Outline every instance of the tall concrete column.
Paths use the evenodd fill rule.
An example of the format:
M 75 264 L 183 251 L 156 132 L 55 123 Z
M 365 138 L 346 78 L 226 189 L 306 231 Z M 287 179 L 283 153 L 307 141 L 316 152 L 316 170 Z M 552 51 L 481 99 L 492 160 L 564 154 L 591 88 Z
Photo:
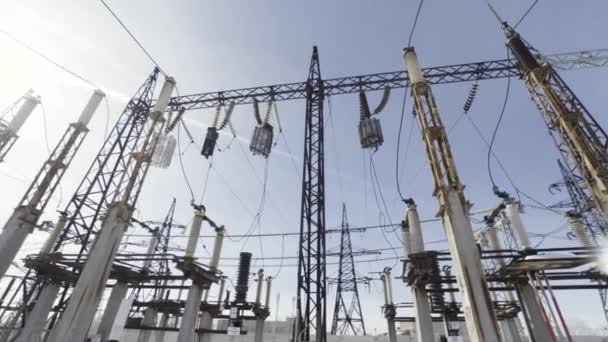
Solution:
M 509 317 L 500 321 L 501 330 L 505 341 L 519 342 L 523 342 L 522 338 L 517 329 L 517 326 L 514 321 L 518 318 L 516 317 Z M 488 248 L 491 250 L 502 250 L 502 245 L 498 238 L 496 225 L 493 218 L 486 219 L 486 225 L 484 230 L 484 234 L 487 240 Z M 505 266 L 505 260 L 501 257 L 496 257 L 492 259 L 496 268 L 499 269 Z M 509 291 L 504 293 L 508 296 L 507 297 L 512 299 L 512 293 Z
M 0 234 L 0 278 L 4 276 L 28 236 L 37 225 L 40 217 L 44 210 L 49 199 L 55 191 L 72 159 L 77 152 L 88 130 L 87 125 L 104 96 L 103 92 L 97 90 L 90 99 L 77 122 L 70 125 L 60 141 L 48 158 L 43 164 L 27 191 Z M 30 97 L 24 104 L 25 112 L 21 109 L 9 126 L 18 129 L 38 102 L 37 98 Z M 4 134 L 0 134 L 1 141 Z M 31 105 L 26 106 L 27 102 Z
M 11 216 L 5 225 L 0 235 L 0 278 L 3 277 L 13 261 L 27 237 L 33 232 L 34 228 L 38 221 L 42 212 L 29 206 L 22 206 L 15 209 Z
M 155 308 L 149 307 L 144 311 L 143 319 L 141 323 L 142 327 L 154 327 L 156 319 L 158 312 Z M 137 342 L 150 342 L 153 330 L 143 329 L 139 333 Z
M 547 322 L 544 310 L 539 301 L 535 287 L 530 283 L 528 279 L 521 279 L 516 284 L 521 301 L 525 307 L 525 311 L 527 315 L 528 324 L 535 341 L 552 341 L 554 337 L 550 327 Z M 520 208 L 518 203 L 506 203 L 505 213 L 511 228 L 521 248 L 525 250 L 530 248 L 530 244 L 528 234 L 520 214 Z
M 264 321 L 264 317 L 260 314 L 261 308 L 261 298 L 263 285 L 263 281 L 264 273 L 262 269 L 259 269 L 257 276 L 257 281 L 256 296 L 255 301 L 257 308 L 255 309 L 259 312 L 256 313 L 256 323 L 254 339 L 255 342 L 262 342 L 263 337 Z
M 527 280 L 522 280 L 516 284 L 516 285 L 527 316 L 527 320 L 531 331 L 530 332 L 534 338 L 534 340 L 538 342 L 545 341 L 553 341 L 554 337 L 546 320 L 545 315 L 537 297 L 536 290 Z
M 384 303 L 383 309 L 384 315 L 387 320 L 387 326 L 389 342 L 397 342 L 397 337 L 395 323 L 396 310 L 393 299 L 392 290 L 391 280 L 390 275 L 390 269 L 385 269 L 382 274 L 380 278 L 383 283 L 384 297 Z
M 416 117 L 420 126 L 435 187 L 433 194 L 438 201 L 440 214 L 444 227 L 462 300 L 462 305 L 469 338 L 473 342 L 500 342 L 498 325 L 473 233 L 469 212 L 470 205 L 464 194 L 464 186 L 460 181 L 446 131 L 443 125 L 439 111 L 430 85 L 425 79 L 415 51 L 411 46 L 404 50 L 404 59 L 411 83 L 412 97 L 415 105 Z
M 199 327 L 201 329 L 211 329 L 212 327 L 213 318 L 209 312 L 203 311 L 200 318 Z M 198 342 L 211 342 L 212 337 L 212 333 L 202 332 L 198 334 Z
M 127 283 L 121 281 L 117 281 L 112 288 L 111 292 L 102 316 L 97 332 L 101 338 L 101 342 L 107 342 L 111 332 L 118 312 L 123 301 L 126 297 L 127 292 L 129 287 Z
M 413 283 L 411 288 L 415 311 L 417 336 L 419 342 L 433 342 L 434 338 L 433 324 L 432 320 L 430 304 L 425 287 L 425 283 Z M 407 207 L 407 220 L 409 227 L 409 236 L 408 240 L 410 245 L 410 249 L 409 254 L 415 254 L 424 252 L 424 244 L 422 231 L 419 216 L 414 201 L 410 199 L 406 201 Z M 414 268 L 412 272 L 416 271 Z
M 67 307 L 58 323 L 53 329 L 47 342 L 81 341 L 86 337 L 96 312 L 100 300 L 105 290 L 106 285 L 112 266 L 112 262 L 117 252 L 121 239 L 129 224 L 133 211 L 121 203 L 111 205 L 103 222 L 99 233 L 90 252 L 85 266 L 80 274 L 79 279 L 70 297 Z
M 200 307 L 203 292 L 201 286 L 194 284 L 190 288 L 188 294 L 177 338 L 177 342 L 190 342 L 194 341 L 196 324 Z
M 202 287 L 194 282 L 189 289 L 188 295 L 177 338 L 177 342 L 190 342 L 194 341 L 196 324 L 198 317 L 203 291 Z M 192 260 L 197 247 L 203 220 L 205 215 L 203 206 L 194 206 L 194 215 L 190 231 L 184 258 Z
M 18 336 L 15 342 L 27 342 L 40 341 L 44 334 L 47 320 L 61 286 L 57 283 L 53 282 L 48 282 L 43 287 L 40 294 L 36 300 L 33 309 L 26 317 L 25 324 Z
M 165 331 L 163 330 L 157 330 L 155 334 L 154 342 L 166 342 L 165 335 Z M 167 313 L 163 313 L 160 320 L 159 325 L 159 327 L 167 327 L 169 317 Z M 147 342 L 149 341 L 144 341 Z

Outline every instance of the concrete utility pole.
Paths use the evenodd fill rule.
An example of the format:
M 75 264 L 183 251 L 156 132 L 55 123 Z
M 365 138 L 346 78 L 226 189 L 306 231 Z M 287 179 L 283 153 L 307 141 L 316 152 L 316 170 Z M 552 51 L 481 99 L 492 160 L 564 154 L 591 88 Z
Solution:
M 158 140 L 159 133 L 165 124 L 164 113 L 166 109 L 175 85 L 175 80 L 170 77 L 166 77 L 158 99 L 153 108 L 148 114 L 148 129 L 139 149 L 133 152 L 128 159 L 127 172 L 123 173 L 111 203 L 102 222 L 100 231 L 95 240 L 88 255 L 87 261 L 73 290 L 66 308 L 59 322 L 51 332 L 48 342 L 81 341 L 85 339 L 104 291 L 119 244 L 130 223 L 138 196 L 149 167 L 149 162 Z
M 113 286 L 99 325 L 97 332 L 100 337 L 101 342 L 107 342 L 113 326 L 122 303 L 126 296 L 129 286 L 127 282 L 119 279 Z
M 193 282 L 189 290 L 181 322 L 177 339 L 178 342 L 190 342 L 194 340 L 196 323 L 197 319 L 203 292 L 201 285 Z M 204 208 L 203 206 L 194 206 L 194 215 L 188 240 L 185 252 L 185 259 L 189 259 L 192 260 L 197 247 L 203 220 L 205 215 Z
M 409 285 L 411 289 L 415 310 L 416 333 L 419 342 L 433 342 L 434 338 L 433 324 L 430 305 L 426 290 L 426 282 L 420 280 L 425 277 L 418 277 L 426 273 L 424 269 L 419 269 L 417 264 L 412 263 L 409 268 L 407 275 Z M 420 221 L 415 202 L 411 199 L 406 200 L 407 207 L 406 220 L 407 224 L 404 227 L 403 235 L 409 243 L 409 252 L 404 256 L 407 258 L 411 255 L 417 255 L 424 254 L 424 244 L 422 231 Z
M 549 325 L 545 318 L 546 314 L 538 298 L 535 287 L 529 282 L 528 278 L 522 278 L 515 283 L 515 285 L 524 308 L 527 318 L 527 323 L 531 334 L 535 341 L 552 341 L 554 336 Z M 519 204 L 511 201 L 506 204 L 505 214 L 507 222 L 502 221 L 509 224 L 521 248 L 525 250 L 530 248 L 528 236 L 519 211 Z
M 516 322 L 517 318 L 517 312 L 507 318 L 503 319 L 500 323 L 504 341 L 519 342 L 524 342 L 519 332 L 518 326 Z M 503 248 L 497 236 L 497 229 L 493 218 L 487 218 L 485 223 L 486 225 L 484 231 L 485 236 L 489 250 L 502 250 Z M 492 258 L 496 270 L 501 270 L 505 265 L 505 260 L 501 257 Z M 508 301 L 515 302 L 512 291 L 505 291 Z
M 258 283 L 256 295 L 255 307 L 253 311 L 256 317 L 256 323 L 254 341 L 257 342 L 263 342 L 264 334 L 264 325 L 265 321 L 269 315 L 269 309 L 268 309 L 270 297 L 270 288 L 272 279 L 269 275 L 266 280 L 267 283 L 266 294 L 264 305 L 262 305 L 261 298 L 262 293 L 263 277 L 264 275 L 263 270 L 260 269 L 258 273 L 258 277 L 257 279 Z
M 42 288 L 37 298 L 33 297 L 30 304 L 34 304 L 32 310 L 29 314 L 19 335 L 15 342 L 27 342 L 41 338 L 46 328 L 46 321 L 51 311 L 53 305 L 61 287 L 60 283 L 48 277 L 45 284 Z M 65 226 L 67 221 L 67 217 L 66 213 L 61 213 L 59 219 L 55 225 L 40 251 L 41 256 L 49 257 L 52 247 L 55 243 L 58 236 Z
M 389 342 L 397 342 L 397 339 L 395 323 L 396 310 L 393 299 L 390 268 L 386 268 L 382 273 L 380 277 L 381 281 L 383 282 L 384 298 L 385 303 L 382 309 L 383 309 L 384 315 L 387 320 L 388 333 Z
M 198 335 L 198 342 L 211 342 L 212 336 L 214 334 L 204 331 L 212 329 L 213 318 L 211 312 L 207 311 L 202 311 L 201 316 L 199 322 L 199 329 L 202 330 Z M 220 281 L 217 305 L 220 313 L 223 305 L 222 299 L 225 287 L 226 277 L 221 277 Z M 207 291 L 205 295 L 204 302 L 208 304 L 208 297 L 209 291 Z
M 209 292 L 210 282 L 199 277 L 199 271 L 196 266 L 191 269 L 192 279 L 192 284 L 189 290 L 188 295 L 177 338 L 177 342 L 192 342 L 196 336 L 195 329 L 199 312 L 203 290 L 207 290 L 207 296 Z M 193 257 L 195 253 L 203 220 L 205 219 L 205 207 L 201 205 L 199 206 L 194 206 L 194 216 L 191 228 L 184 259 L 184 269 L 193 263 Z M 219 263 L 225 230 L 223 226 L 216 228 L 216 236 L 209 266 L 212 273 L 216 273 Z M 203 312 L 202 320 L 198 326 L 203 329 L 210 329 L 212 324 L 212 318 L 209 313 Z M 204 342 L 210 334 L 202 333 L 202 338 Z M 223 291 L 223 284 L 220 292 Z
M 493 342 L 500 341 L 499 329 L 482 267 L 478 250 L 475 241 L 469 216 L 470 203 L 466 201 L 463 191 L 464 187 L 460 181 L 445 130 L 430 86 L 424 77 L 413 48 L 405 48 L 404 53 L 404 58 L 412 88 L 412 94 L 415 104 L 415 110 L 423 136 L 435 186 L 434 195 L 437 199 L 440 207 L 439 214 L 442 219 L 455 269 L 459 289 L 462 297 L 463 309 L 469 337 L 472 342 Z
M 62 138 L 49 157 L 44 163 L 17 207 L 12 214 L 0 235 L 0 278 L 4 276 L 27 237 L 35 228 L 49 200 L 52 196 L 64 173 L 78 150 L 88 131 L 87 125 L 105 94 L 96 89 L 76 123 L 70 124 Z M 37 104 L 39 100 L 27 94 L 23 105 L 9 127 L 16 125 L 20 127 L 25 119 Z
M 14 144 L 18 137 L 17 133 L 36 107 L 40 102 L 40 98 L 33 95 L 31 90 L 21 98 L 21 106 L 13 117 L 10 122 L 6 122 L 0 117 L 0 163 L 2 162 Z

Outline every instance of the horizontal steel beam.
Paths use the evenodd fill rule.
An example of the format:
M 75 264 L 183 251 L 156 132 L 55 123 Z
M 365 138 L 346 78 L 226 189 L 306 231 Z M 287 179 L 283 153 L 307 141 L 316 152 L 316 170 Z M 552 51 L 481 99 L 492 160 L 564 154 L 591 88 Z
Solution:
M 176 111 L 182 106 L 187 110 L 213 108 L 233 102 L 238 105 L 252 103 L 254 98 L 261 102 L 293 100 L 306 98 L 307 82 L 290 83 L 195 94 L 173 97 L 170 102 L 169 106 L 171 110 Z M 495 79 L 520 75 L 515 59 L 501 59 L 499 60 L 459 64 L 422 69 L 425 77 L 432 84 L 441 84 L 479 80 Z M 403 70 L 389 72 L 345 77 L 323 80 L 324 96 L 355 93 L 361 90 L 368 91 L 382 90 L 388 87 L 392 89 L 403 88 L 409 86 L 409 78 L 407 72 Z M 541 56 L 541 60 L 550 63 L 558 69 L 565 70 L 608 67 L 608 49 L 589 50 Z

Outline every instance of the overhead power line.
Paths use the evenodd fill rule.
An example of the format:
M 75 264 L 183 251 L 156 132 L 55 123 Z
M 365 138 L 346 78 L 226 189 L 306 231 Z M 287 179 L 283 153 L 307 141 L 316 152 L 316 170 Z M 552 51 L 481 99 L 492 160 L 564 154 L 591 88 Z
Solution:
M 519 24 L 523 22 L 523 21 L 537 4 L 539 1 L 540 0 L 535 0 L 527 10 L 517 22 L 514 27 L 515 30 L 519 25 Z
M 0 32 L 27 49 L 43 59 L 71 75 L 90 85 L 95 88 L 100 88 L 90 81 L 73 71 L 61 64 L 43 54 L 29 45 L 22 41 L 3 29 L 0 29 Z
M 127 27 L 124 23 L 110 7 L 104 0 L 100 0 L 101 2 L 104 6 L 129 35 L 140 48 L 146 55 L 150 60 L 159 70 L 159 71 L 165 75 L 167 75 L 156 61 L 151 55 L 139 41 Z
M 236 238 L 251 237 L 249 238 L 258 237 L 273 237 L 294 236 L 298 236 L 301 234 L 298 232 L 289 232 L 287 233 L 276 233 L 254 234 L 241 234 L 225 235 L 225 237 Z M 386 223 L 388 224 L 353 227 L 349 227 L 350 231 L 354 233 L 364 232 L 368 230 L 391 228 L 397 227 L 401 225 L 401 223 Z M 434 219 L 421 220 L 420 222 L 423 223 L 438 222 L 442 219 L 438 218 L 432 218 Z M 134 237 L 149 237 L 149 234 L 125 234 L 125 236 Z M 335 228 L 326 230 L 326 234 L 340 233 L 340 229 Z M 187 238 L 189 235 L 180 234 L 182 235 L 172 235 L 171 238 Z M 205 238 L 215 238 L 215 235 L 201 235 L 198 237 Z
M 424 1 L 425 0 L 421 0 L 419 3 L 416 14 L 414 22 L 412 26 L 410 34 L 408 40 L 408 47 L 411 46 L 411 42 L 415 31 L 421 11 Z

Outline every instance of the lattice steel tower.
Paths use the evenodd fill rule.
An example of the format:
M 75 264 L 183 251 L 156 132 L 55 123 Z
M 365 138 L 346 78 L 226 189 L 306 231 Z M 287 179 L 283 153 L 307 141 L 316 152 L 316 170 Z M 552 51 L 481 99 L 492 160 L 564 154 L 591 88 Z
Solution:
M 517 66 L 521 72 L 527 88 L 549 130 L 550 134 L 559 150 L 562 161 L 573 177 L 582 179 L 586 189 L 589 193 L 594 205 L 606 215 L 608 211 L 608 149 L 608 136 L 592 115 L 558 74 L 550 63 L 541 63 L 537 58 L 534 49 L 511 27 L 497 16 L 501 22 L 507 38 L 507 46 L 518 62 Z
M 353 253 L 347 217 L 346 207 L 343 203 L 341 231 L 341 239 L 339 263 L 339 272 L 337 282 L 337 293 L 331 332 L 332 335 L 366 335 L 366 331 L 359 298 Z
M 294 333 L 294 342 L 310 341 L 311 335 L 315 337 L 315 342 L 326 342 L 326 281 L 325 260 L 326 256 L 325 241 L 325 210 L 323 120 L 324 84 L 321 76 L 318 49 L 314 46 L 307 80 L 305 84 L 306 104 L 304 166 L 302 189 L 301 220 L 299 246 L 297 308 Z

